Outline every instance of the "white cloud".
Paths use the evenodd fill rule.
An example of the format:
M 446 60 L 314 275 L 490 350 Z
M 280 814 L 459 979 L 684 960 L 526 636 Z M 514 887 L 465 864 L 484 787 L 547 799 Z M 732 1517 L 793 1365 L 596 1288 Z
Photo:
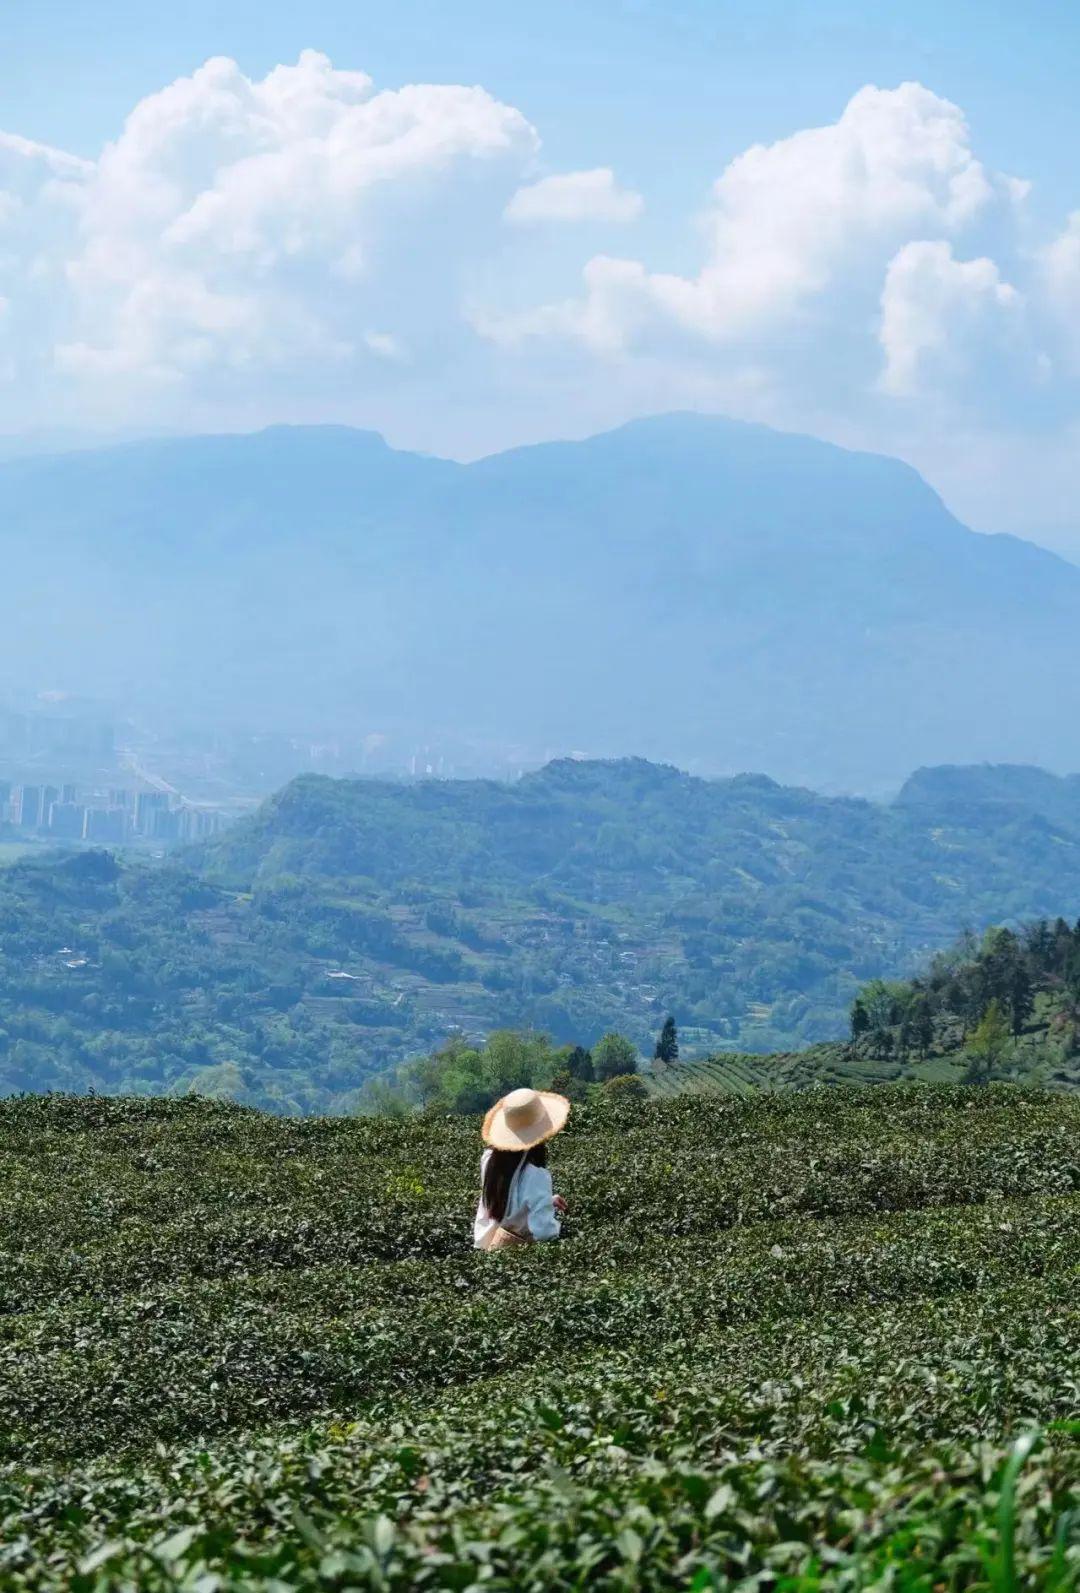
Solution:
M 390 333 L 368 330 L 364 335 L 363 341 L 370 350 L 381 358 L 391 361 L 402 361 L 406 356 L 406 352 L 401 342 L 397 337 Z
M 641 310 L 682 330 L 718 343 L 743 343 L 789 319 L 835 284 L 883 266 L 907 237 L 959 230 L 1001 193 L 972 152 L 967 125 L 959 109 L 915 82 L 890 91 L 867 86 L 853 97 L 836 123 L 800 132 L 767 146 L 757 144 L 733 160 L 714 185 L 712 206 L 705 219 L 710 254 L 697 277 L 649 272 L 641 262 L 597 259 L 587 268 L 585 302 L 509 321 L 491 322 L 500 337 L 570 331 L 601 347 L 627 341 L 643 323 Z
M 68 296 L 67 334 L 57 339 L 54 358 L 60 372 L 169 385 L 213 372 L 238 373 L 285 367 L 304 360 L 339 363 L 368 342 L 364 322 L 393 292 L 387 269 L 405 228 L 419 247 L 426 218 L 461 209 L 466 220 L 474 186 L 490 182 L 490 226 L 539 141 L 523 115 L 476 87 L 417 85 L 377 93 L 366 74 L 335 70 L 324 56 L 308 50 L 295 66 L 278 67 L 260 81 L 250 80 L 231 60 L 217 59 L 136 105 L 121 133 L 94 165 L 69 167 L 51 151 L 59 176 L 76 177 L 73 228 L 64 265 Z M 424 262 L 432 304 L 454 291 L 453 259 L 431 250 Z
M 593 221 L 622 223 L 634 220 L 642 214 L 645 202 L 640 194 L 620 187 L 610 167 L 552 175 L 518 189 L 512 197 L 504 212 L 506 219 L 516 223 Z
M 1080 285 L 1080 210 L 1071 214 L 1063 231 L 1041 252 L 1041 262 L 1049 288 L 1054 296 L 1065 302 L 1073 302 Z
M 1060 440 L 1080 397 L 1080 209 L 1041 250 L 1024 211 L 1029 183 L 986 170 L 959 108 L 918 83 L 860 89 L 833 122 L 752 146 L 728 161 L 683 242 L 667 228 L 662 247 L 680 269 L 656 270 L 643 241 L 636 258 L 583 254 L 572 223 L 626 223 L 644 214 L 643 197 L 621 186 L 609 165 L 535 178 L 540 139 L 521 112 L 478 87 L 414 84 L 387 90 L 308 51 L 257 80 L 220 58 L 142 100 L 94 162 L 6 132 L 0 141 L 0 430 L 22 425 L 255 425 L 271 419 L 341 419 L 388 429 L 399 444 L 467 453 L 556 432 L 585 431 L 651 408 L 709 407 L 931 461 L 952 484 L 940 439 L 961 436 L 973 481 L 987 458 L 1035 459 L 1031 437 L 1046 437 L 1049 458 L 1072 457 Z M 1002 441 L 1011 425 L 1026 441 L 1011 455 Z
M 968 364 L 982 361 L 988 349 L 1016 336 L 1023 300 L 1016 288 L 1002 279 L 996 263 L 984 257 L 966 261 L 957 260 L 948 242 L 918 241 L 906 244 L 889 263 L 881 303 L 880 340 L 885 357 L 881 388 L 895 395 L 915 395 L 927 381 L 955 380 L 968 374 Z
M 1074 211 L 1061 232 L 1037 254 L 1037 270 L 1038 284 L 1044 297 L 1047 316 L 1052 328 L 1055 355 L 1060 354 L 1064 364 L 1074 372 L 1080 371 L 1080 211 Z
M 61 181 L 81 180 L 93 171 L 92 163 L 64 152 L 8 132 L 0 131 L 0 190 L 25 196 L 27 189 L 36 190 L 44 180 L 55 179 Z

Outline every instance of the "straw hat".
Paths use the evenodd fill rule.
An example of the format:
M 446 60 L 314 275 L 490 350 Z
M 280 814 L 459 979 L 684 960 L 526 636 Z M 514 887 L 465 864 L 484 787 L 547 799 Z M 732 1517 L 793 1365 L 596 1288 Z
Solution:
M 485 1116 L 482 1131 L 483 1141 L 492 1148 L 506 1150 L 527 1150 L 553 1137 L 565 1126 L 570 1110 L 571 1102 L 561 1095 L 551 1092 L 520 1088 L 509 1093 L 494 1105 Z

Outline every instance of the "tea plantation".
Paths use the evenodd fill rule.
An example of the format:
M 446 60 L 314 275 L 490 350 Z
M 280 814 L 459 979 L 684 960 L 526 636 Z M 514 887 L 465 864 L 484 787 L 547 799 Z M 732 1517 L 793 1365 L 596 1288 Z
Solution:
M 552 1152 L 556 1183 L 572 1204 L 562 1243 L 484 1258 L 469 1250 L 479 1125 L 472 1119 L 283 1119 L 201 1099 L 12 1098 L 0 1107 L 0 1588 L 103 1589 L 566 1589 L 1066 1589 L 1080 1584 L 1080 1099 L 1009 1087 L 887 1086 L 728 1098 L 703 1096 L 579 1108 Z

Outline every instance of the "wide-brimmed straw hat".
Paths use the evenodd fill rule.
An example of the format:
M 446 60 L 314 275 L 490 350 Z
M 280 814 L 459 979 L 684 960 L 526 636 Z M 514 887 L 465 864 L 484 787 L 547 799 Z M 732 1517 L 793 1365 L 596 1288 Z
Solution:
M 565 1126 L 571 1107 L 570 1100 L 553 1092 L 520 1088 L 509 1093 L 494 1105 L 485 1116 L 482 1131 L 483 1141 L 492 1148 L 506 1150 L 527 1150 L 553 1137 Z

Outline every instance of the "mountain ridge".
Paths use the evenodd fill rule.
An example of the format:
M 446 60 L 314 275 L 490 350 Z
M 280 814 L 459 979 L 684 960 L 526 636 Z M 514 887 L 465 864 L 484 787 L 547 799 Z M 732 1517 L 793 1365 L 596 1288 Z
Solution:
M 465 464 L 394 449 L 375 433 L 333 426 L 146 441 L 0 464 L 0 616 L 23 686 L 79 681 L 82 690 L 152 715 L 265 729 L 290 721 L 357 738 L 392 727 L 424 744 L 467 743 L 498 748 L 490 764 L 541 762 L 544 748 L 607 757 L 628 747 L 714 775 L 764 767 L 785 782 L 882 792 L 921 763 L 1008 761 L 1080 765 L 1080 568 L 1019 538 L 987 536 L 964 527 L 915 471 L 894 460 L 715 416 L 675 414 L 638 420 L 584 441 L 542 443 Z

